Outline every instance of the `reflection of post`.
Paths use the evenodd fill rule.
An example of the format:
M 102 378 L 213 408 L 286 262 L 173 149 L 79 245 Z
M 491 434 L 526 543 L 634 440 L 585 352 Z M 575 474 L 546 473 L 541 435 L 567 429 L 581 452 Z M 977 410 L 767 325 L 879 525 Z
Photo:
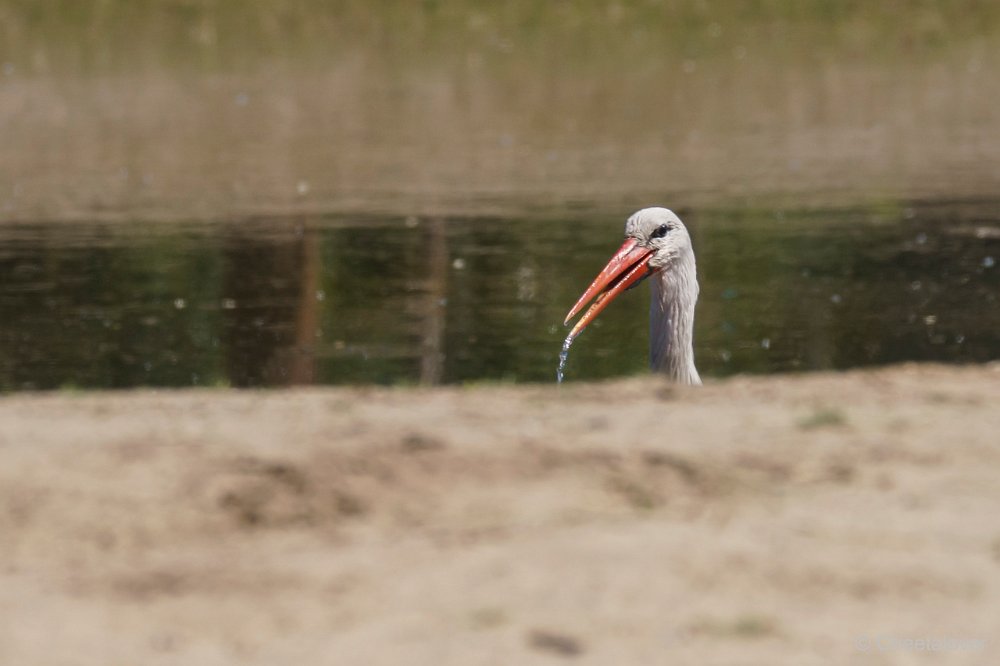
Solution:
M 823 302 L 811 299 L 808 306 L 808 315 L 806 320 L 805 363 L 805 369 L 812 370 L 828 370 L 835 368 L 835 357 L 836 345 L 832 333 L 834 313 L 829 302 Z
M 294 346 L 288 365 L 288 383 L 293 384 L 310 384 L 315 382 L 315 353 L 317 342 L 320 298 L 318 294 L 321 258 L 320 254 L 319 235 L 315 229 L 304 228 L 299 247 L 301 261 L 298 301 L 296 311 L 294 339 Z
M 421 344 L 421 363 L 420 380 L 422 384 L 435 385 L 441 383 L 444 369 L 444 342 L 446 307 L 448 265 L 448 252 L 445 221 L 439 218 L 429 220 L 428 259 L 429 263 L 427 272 L 426 301 L 423 314 L 423 326 Z
M 316 316 L 314 303 L 307 303 L 303 296 L 303 290 L 309 288 L 315 299 L 315 286 L 305 287 L 316 282 L 317 260 L 308 258 L 309 252 L 315 251 L 315 240 L 310 241 L 298 236 L 289 238 L 285 233 L 269 236 L 256 230 L 234 227 L 227 240 L 223 259 L 225 267 L 221 294 L 223 311 L 220 341 L 225 353 L 227 377 L 234 387 L 282 385 L 298 380 L 292 375 L 303 371 L 294 367 L 297 359 L 296 343 L 307 327 L 315 336 L 315 324 L 309 326 L 307 319 Z M 305 346 L 310 353 L 301 363 L 311 364 L 311 351 L 315 343 L 314 337 Z

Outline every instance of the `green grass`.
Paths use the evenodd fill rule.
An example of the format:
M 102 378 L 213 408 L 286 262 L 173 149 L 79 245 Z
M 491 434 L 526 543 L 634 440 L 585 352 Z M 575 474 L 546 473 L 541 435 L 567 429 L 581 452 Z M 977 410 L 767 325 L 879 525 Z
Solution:
M 804 417 L 797 422 L 798 427 L 804 430 L 808 430 L 826 427 L 839 427 L 847 424 L 847 417 L 845 413 L 840 410 L 835 408 L 824 407 L 818 408 L 812 413 Z
M 14 62 L 26 69 L 46 71 L 99 72 L 177 65 L 202 69 L 238 69 L 274 59 L 321 62 L 358 49 L 411 67 L 444 56 L 459 63 L 472 53 L 500 63 L 544 58 L 568 65 L 576 62 L 617 67 L 621 57 L 640 58 L 728 56 L 738 42 L 757 58 L 762 50 L 787 49 L 803 57 L 823 57 L 824 52 L 852 53 L 867 58 L 883 53 L 912 59 L 985 35 L 996 34 L 1000 25 L 1000 4 L 968 0 L 950 3 L 909 0 L 883 2 L 762 0 L 728 4 L 681 0 L 627 0 L 614 5 L 596 0 L 539 3 L 534 0 L 512 0 L 500 3 L 471 0 L 390 0 L 290 1 L 277 3 L 266 0 L 111 0 L 104 2 L 0 0 L 4 39 L 0 43 L 0 62 Z
M 691 628 L 693 633 L 719 638 L 756 639 L 772 636 L 778 633 L 776 622 L 772 618 L 755 614 L 745 614 L 728 620 L 706 619 L 694 623 Z

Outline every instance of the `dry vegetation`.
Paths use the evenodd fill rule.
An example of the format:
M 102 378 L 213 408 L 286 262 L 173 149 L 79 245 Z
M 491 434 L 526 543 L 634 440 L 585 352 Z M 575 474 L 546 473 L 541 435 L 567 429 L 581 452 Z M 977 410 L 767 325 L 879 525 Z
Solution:
M 0 40 L 0 183 L 0 222 L 30 220 L 228 218 L 234 216 L 320 212 L 471 213 L 632 207 L 635 201 L 760 204 L 761 197 L 804 203 L 844 203 L 989 195 L 997 191 L 998 79 L 1000 12 L 989 2 L 932 3 L 910 0 L 889 3 L 761 2 L 738 12 L 707 2 L 536 3 L 390 2 L 287 3 L 147 0 L 135 3 L 0 3 L 4 39 Z

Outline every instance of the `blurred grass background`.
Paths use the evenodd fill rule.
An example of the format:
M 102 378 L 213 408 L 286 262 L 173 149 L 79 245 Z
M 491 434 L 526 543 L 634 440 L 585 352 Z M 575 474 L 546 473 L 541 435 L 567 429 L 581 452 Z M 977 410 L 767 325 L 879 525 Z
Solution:
M 1000 20 L 1000 5 L 982 0 L 935 2 L 928 0 L 897 0 L 877 2 L 842 0 L 711 2 L 707 0 L 640 0 L 613 2 L 585 0 L 545 3 L 522 0 L 500 3 L 471 0 L 392 1 L 240 0 L 112 0 L 79 3 L 72 0 L 8 0 L 0 4 L 0 61 L 20 63 L 30 74 L 126 72 L 153 67 L 188 67 L 204 71 L 237 70 L 267 62 L 318 63 L 359 50 L 402 63 L 440 59 L 451 62 L 457 54 L 524 60 L 553 56 L 569 67 L 625 58 L 706 57 L 727 53 L 734 38 L 770 51 L 786 51 L 800 58 L 916 58 L 932 56 L 964 40 L 995 39 Z
M 972 196 L 995 191 L 1000 171 L 1000 116 L 993 101 L 1000 91 L 1000 5 L 983 1 L 801 2 L 780 1 L 480 2 L 156 0 L 86 2 L 7 0 L 0 3 L 0 148 L 0 219 L 212 217 L 283 212 L 495 212 L 584 208 L 617 211 L 643 203 L 754 205 L 763 197 L 796 203 Z

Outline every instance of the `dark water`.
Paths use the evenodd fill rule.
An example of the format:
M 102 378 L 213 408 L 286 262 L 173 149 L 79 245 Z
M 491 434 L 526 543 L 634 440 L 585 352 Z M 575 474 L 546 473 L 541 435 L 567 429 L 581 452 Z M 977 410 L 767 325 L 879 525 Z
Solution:
M 484 380 L 554 382 L 565 313 L 620 242 L 625 211 L 617 219 L 585 213 L 570 219 L 478 219 L 339 217 L 244 220 L 213 224 L 25 224 L 0 227 L 0 390 L 141 386 L 450 383 Z M 890 203 L 864 209 L 812 210 L 679 210 L 693 233 L 702 287 L 697 315 L 696 354 L 702 376 L 845 368 L 912 360 L 963 363 L 1000 359 L 1000 201 Z M 567 367 L 568 382 L 646 372 L 648 291 L 642 286 L 622 296 L 575 342 Z

